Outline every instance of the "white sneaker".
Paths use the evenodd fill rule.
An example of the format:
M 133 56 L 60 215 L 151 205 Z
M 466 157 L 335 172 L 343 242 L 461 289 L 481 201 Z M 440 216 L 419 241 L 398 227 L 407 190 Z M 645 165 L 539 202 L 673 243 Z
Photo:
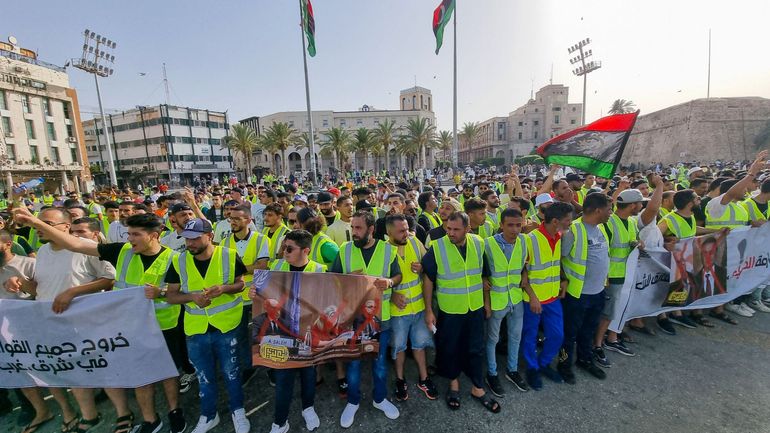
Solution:
M 766 313 L 770 312 L 770 307 L 769 307 L 760 301 L 756 300 L 751 300 L 753 301 L 749 302 L 748 306 L 754 310 Z
M 754 313 L 749 313 L 738 304 L 732 303 L 728 303 L 724 305 L 725 310 L 729 311 L 740 316 L 747 317 L 752 317 Z
M 289 428 L 289 424 L 288 421 L 282 426 L 278 426 L 277 424 L 273 423 L 271 428 L 270 433 L 284 433 L 288 432 Z
M 316 429 L 320 426 L 320 419 L 315 411 L 313 406 L 307 408 L 302 411 L 302 415 L 306 423 L 307 430 L 312 431 Z
M 340 423 L 341 427 L 346 428 L 351 427 L 354 421 L 356 413 L 359 408 L 359 405 L 355 405 L 348 403 L 347 404 L 342 413 L 340 419 Z
M 249 433 L 250 427 L 250 423 L 245 414 L 245 410 L 242 408 L 234 411 L 231 416 L 233 422 L 235 433 Z
M 745 303 L 741 303 L 739 305 L 738 303 L 739 307 L 740 308 L 748 314 L 750 315 L 746 317 L 753 317 L 756 312 L 756 311 L 751 308 Z
M 201 416 L 197 424 L 191 433 L 205 433 L 211 430 L 219 424 L 220 420 L 218 412 L 213 419 L 209 420 L 204 416 Z
M 398 408 L 392 404 L 389 400 L 383 398 L 383 401 L 379 403 L 374 402 L 373 405 L 376 408 L 380 410 L 384 413 L 386 417 L 393 420 L 398 418 L 400 415 Z

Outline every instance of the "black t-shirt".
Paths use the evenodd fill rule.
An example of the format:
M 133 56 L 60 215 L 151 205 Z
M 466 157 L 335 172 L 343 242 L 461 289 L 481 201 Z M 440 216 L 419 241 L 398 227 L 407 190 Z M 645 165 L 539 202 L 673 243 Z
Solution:
M 290 271 L 292 271 L 303 272 L 307 266 L 307 263 L 306 265 L 299 267 L 295 267 L 297 266 L 290 265 Z
M 120 252 L 126 243 L 120 242 L 115 243 L 99 244 L 97 248 L 100 260 L 109 262 L 114 268 L 115 266 L 117 272 L 121 272 L 117 268 L 117 264 Z M 146 270 L 152 265 L 155 260 L 167 247 L 161 246 L 161 248 L 157 254 L 151 256 L 145 255 L 140 255 L 144 270 Z
M 432 229 L 428 232 L 428 236 L 430 237 L 431 242 L 446 236 L 446 231 L 443 225 L 436 228 Z
M 406 216 L 407 222 L 408 222 L 409 230 L 414 232 L 416 237 L 422 242 L 424 243 L 426 239 L 427 233 L 425 229 L 421 225 L 417 224 L 417 222 L 415 218 L 411 216 Z M 385 216 L 376 220 L 375 227 L 374 238 L 380 240 L 385 240 L 385 235 L 387 234 L 385 220 Z
M 360 250 L 365 264 L 367 267 L 376 249 L 377 243 L 375 242 L 373 246 L 367 249 L 362 248 Z M 331 268 L 330 272 L 343 274 L 343 271 L 341 259 L 341 254 L 336 258 L 334 263 Z M 397 260 L 395 260 L 391 263 L 389 279 L 401 274 L 401 270 Z
M 335 213 L 330 216 L 328 216 L 324 215 L 325 218 L 328 226 L 332 225 L 336 219 L 336 213 Z
M 754 201 L 754 202 L 759 210 L 762 214 L 767 214 L 768 204 L 767 202 L 763 203 L 761 203 Z
M 193 256 L 193 261 L 200 275 L 205 277 L 207 271 L 212 258 L 201 261 L 194 257 Z M 236 261 L 235 264 L 235 272 L 234 277 L 236 278 L 245 274 L 249 272 L 248 271 L 240 258 L 235 253 L 230 256 L 234 256 Z M 179 284 L 181 281 L 178 273 L 172 265 L 169 269 L 166 275 L 165 282 L 169 284 Z

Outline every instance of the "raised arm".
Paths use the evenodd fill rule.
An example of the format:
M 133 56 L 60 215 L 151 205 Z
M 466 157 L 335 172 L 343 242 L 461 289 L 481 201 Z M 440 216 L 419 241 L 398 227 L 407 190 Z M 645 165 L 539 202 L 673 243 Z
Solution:
M 80 238 L 59 230 L 54 227 L 49 225 L 30 213 L 28 209 L 21 207 L 13 210 L 14 218 L 16 222 L 33 228 L 39 232 L 45 234 L 45 237 L 53 241 L 58 245 L 68 250 L 92 256 L 99 256 L 97 248 L 98 244 L 88 240 Z

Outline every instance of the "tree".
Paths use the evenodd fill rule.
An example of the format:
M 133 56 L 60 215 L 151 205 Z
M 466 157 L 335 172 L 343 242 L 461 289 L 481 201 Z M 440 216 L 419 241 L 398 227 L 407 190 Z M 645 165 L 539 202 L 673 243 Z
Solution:
M 344 171 L 344 162 L 346 158 L 346 153 L 350 151 L 352 140 L 350 133 L 341 127 L 333 127 L 324 133 L 325 139 L 321 146 L 322 153 L 333 156 L 336 168 L 341 171 Z
M 266 129 L 261 141 L 263 148 L 272 152 L 281 152 L 281 173 L 288 176 L 288 166 L 285 153 L 288 148 L 299 143 L 298 132 L 287 123 L 283 122 L 274 122 L 271 126 Z
M 239 153 L 244 157 L 246 164 L 246 174 L 248 180 L 252 173 L 251 166 L 251 156 L 258 146 L 259 142 L 257 134 L 251 127 L 238 123 L 231 125 L 231 133 L 225 139 L 225 146 L 237 153 Z
M 613 102 L 611 107 L 608 112 L 608 114 L 622 114 L 634 112 L 637 109 L 633 101 L 622 99 L 618 99 Z
M 415 119 L 408 120 L 403 137 L 403 142 L 401 143 L 401 149 L 404 154 L 410 154 L 419 155 L 420 161 L 420 165 L 423 169 L 427 167 L 426 154 L 426 150 L 430 147 L 435 147 L 436 143 L 436 130 L 435 126 L 430 124 L 428 118 L 423 118 L 419 117 Z
M 373 135 L 378 145 L 381 149 L 385 156 L 386 170 L 390 170 L 390 155 L 389 153 L 390 149 L 395 143 L 397 139 L 397 134 L 399 130 L 395 125 L 395 121 L 386 119 L 378 125 L 373 131 Z
M 468 149 L 470 149 L 478 136 L 480 130 L 477 122 L 466 122 L 463 126 L 460 135 L 465 141 L 467 145 Z
M 373 148 L 377 146 L 377 142 L 374 138 L 372 131 L 364 127 L 357 129 L 354 136 L 351 144 L 351 148 L 356 158 L 356 167 L 362 170 L 366 170 L 366 163 L 369 153 L 375 153 Z M 358 162 L 359 152 L 363 154 L 363 165 L 362 168 Z
M 436 138 L 437 146 L 443 152 L 445 156 L 452 150 L 453 142 L 453 136 L 451 132 L 446 130 L 441 130 Z M 449 159 L 451 160 L 451 156 Z

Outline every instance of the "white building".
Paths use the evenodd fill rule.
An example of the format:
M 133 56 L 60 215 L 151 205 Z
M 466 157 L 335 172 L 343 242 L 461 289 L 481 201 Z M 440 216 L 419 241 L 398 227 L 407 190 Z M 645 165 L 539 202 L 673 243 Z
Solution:
M 133 185 L 140 184 L 145 185 L 154 184 L 161 180 L 170 181 L 172 185 L 191 183 L 194 178 L 220 177 L 233 173 L 231 152 L 223 144 L 229 130 L 226 113 L 186 107 L 164 105 L 140 107 L 117 114 L 107 115 L 108 131 L 111 139 L 115 168 L 119 183 L 129 182 Z M 106 184 L 109 180 L 109 163 L 101 118 L 96 118 L 83 122 L 89 161 L 98 168 L 97 183 Z
M 409 120 L 420 118 L 427 118 L 430 125 L 435 125 L 431 91 L 421 87 L 414 87 L 400 91 L 399 110 L 383 110 L 365 105 L 355 111 L 338 111 L 324 110 L 312 111 L 313 126 L 319 166 L 326 173 L 333 165 L 333 159 L 320 156 L 320 147 L 325 138 L 324 133 L 334 126 L 346 129 L 353 135 L 357 129 L 364 127 L 371 130 L 376 128 L 386 120 L 392 120 L 402 133 Z M 261 134 L 274 123 L 285 122 L 300 133 L 306 133 L 310 130 L 306 111 L 294 111 L 292 112 L 280 112 L 258 117 L 252 117 L 241 120 L 240 123 L 248 125 Z M 310 166 L 310 151 L 306 148 L 291 147 L 286 152 L 290 172 L 307 171 Z M 370 155 L 359 154 L 348 158 L 352 166 L 369 170 L 376 168 L 384 168 L 385 158 L 375 158 Z M 252 166 L 268 168 L 275 167 L 282 168 L 280 152 L 270 155 L 258 149 L 252 159 Z M 390 152 L 390 170 L 397 170 L 406 167 L 406 161 L 391 147 Z M 426 156 L 428 167 L 433 167 L 435 162 L 434 154 L 435 150 L 429 149 Z M 236 155 L 236 166 L 243 171 L 245 164 L 240 155 Z
M 5 182 L 19 182 L 41 177 L 45 179 L 42 188 L 49 191 L 64 190 L 79 191 L 90 183 L 91 179 L 88 164 L 83 164 L 85 151 L 83 134 L 80 124 L 78 100 L 76 91 L 70 87 L 68 76 L 64 68 L 40 61 L 35 52 L 18 46 L 15 38 L 9 36 L 9 43 L 0 42 L 0 135 L 1 145 L 0 164 Z

